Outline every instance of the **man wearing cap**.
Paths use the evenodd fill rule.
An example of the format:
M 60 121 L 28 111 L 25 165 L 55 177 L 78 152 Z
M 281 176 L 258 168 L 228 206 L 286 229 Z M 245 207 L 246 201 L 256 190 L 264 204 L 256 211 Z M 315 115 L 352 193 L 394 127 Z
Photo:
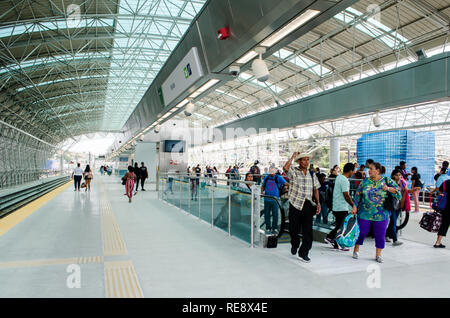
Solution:
M 298 255 L 301 261 L 310 262 L 308 254 L 312 246 L 313 235 L 312 230 L 314 214 L 320 214 L 321 209 L 318 190 L 320 184 L 315 174 L 310 174 L 308 170 L 309 164 L 309 154 L 303 153 L 295 152 L 284 166 L 283 169 L 289 179 L 290 186 L 288 195 L 290 204 L 289 207 L 289 229 L 291 240 L 291 251 L 292 255 L 296 254 L 298 249 Z M 302 243 L 300 247 L 299 230 L 301 226 L 302 230 Z M 300 166 L 297 167 L 290 167 L 293 160 Z M 314 208 L 313 195 L 317 204 Z

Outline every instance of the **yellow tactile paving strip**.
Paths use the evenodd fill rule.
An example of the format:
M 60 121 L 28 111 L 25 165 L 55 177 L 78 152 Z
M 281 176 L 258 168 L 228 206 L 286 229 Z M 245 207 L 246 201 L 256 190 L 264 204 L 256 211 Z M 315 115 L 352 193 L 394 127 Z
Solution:
M 0 237 L 26 218 L 37 210 L 49 201 L 68 188 L 72 183 L 72 181 L 57 188 L 24 206 L 11 213 L 0 219 Z
M 126 255 L 128 253 L 123 239 L 119 228 L 115 218 L 110 204 L 105 194 L 102 191 L 100 203 L 101 213 L 102 238 L 103 246 L 103 250 L 104 256 Z
M 77 264 L 100 263 L 104 262 L 103 256 L 94 256 L 90 257 L 67 258 L 59 259 L 52 259 L 36 260 L 16 261 L 4 262 L 0 262 L 0 268 L 11 268 L 32 267 L 49 266 L 54 265 Z
M 143 298 L 143 294 L 131 261 L 116 261 L 112 262 L 104 262 L 105 274 L 105 280 L 106 296 L 109 298 Z
M 143 298 L 143 293 L 138 281 L 137 276 L 131 261 L 104 261 L 104 256 L 126 255 L 128 252 L 107 196 L 100 181 L 100 199 L 101 219 L 103 250 L 103 256 L 93 256 L 53 259 L 28 260 L 20 261 L 0 262 L 0 269 L 11 268 L 36 267 L 56 265 L 104 263 L 105 289 L 106 298 Z M 5 233 L 60 193 L 68 188 L 71 184 L 71 182 L 52 191 L 0 220 L 0 236 Z
M 143 293 L 138 281 L 137 276 L 132 263 L 129 259 L 125 261 L 112 261 L 104 262 L 105 292 L 107 298 L 144 298 Z M 110 203 L 104 190 L 103 184 L 100 181 L 100 202 L 102 231 L 103 253 L 105 256 L 124 255 L 128 254 L 125 243 L 122 236 L 116 220 Z

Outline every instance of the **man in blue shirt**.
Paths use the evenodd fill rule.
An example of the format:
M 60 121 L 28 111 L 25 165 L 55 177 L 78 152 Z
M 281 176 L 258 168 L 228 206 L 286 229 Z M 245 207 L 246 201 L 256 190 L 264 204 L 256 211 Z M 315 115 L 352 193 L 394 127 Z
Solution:
M 280 191 L 286 183 L 286 182 L 282 176 L 276 174 L 277 171 L 275 167 L 271 167 L 269 171 L 270 174 L 264 178 L 261 188 L 263 194 L 271 196 L 278 198 L 280 197 Z M 264 209 L 266 228 L 266 234 L 272 233 L 277 235 L 278 229 L 278 212 L 279 208 L 277 202 L 273 199 L 268 198 L 264 198 Z M 270 217 L 272 211 L 272 218 Z

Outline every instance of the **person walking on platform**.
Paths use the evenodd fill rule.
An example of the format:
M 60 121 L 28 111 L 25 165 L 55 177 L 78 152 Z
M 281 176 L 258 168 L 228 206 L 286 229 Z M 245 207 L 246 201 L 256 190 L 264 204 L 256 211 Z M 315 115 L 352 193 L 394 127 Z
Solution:
M 371 177 L 369 175 L 369 168 L 370 170 L 369 166 L 374 163 L 374 160 L 372 159 L 367 159 L 365 165 L 365 170 L 364 168 L 365 176 L 363 177 L 367 178 Z
M 381 264 L 383 261 L 381 253 L 385 246 L 385 242 L 386 230 L 389 222 L 390 214 L 384 207 L 385 200 L 387 199 L 387 193 L 390 192 L 394 198 L 401 200 L 401 195 L 400 188 L 391 178 L 381 176 L 386 172 L 380 163 L 375 162 L 369 165 L 369 178 L 365 178 L 360 184 L 355 194 L 355 201 L 357 205 L 360 234 L 353 251 L 353 258 L 358 259 L 359 255 L 359 249 L 372 226 L 375 238 L 376 254 L 375 260 Z
M 140 173 L 140 169 L 137 162 L 135 162 L 133 171 L 136 176 L 136 184 L 135 195 L 137 194 L 139 185 L 139 181 L 141 178 Z
M 258 166 L 259 162 L 257 159 L 254 163 L 254 164 L 250 169 L 250 174 L 251 172 L 253 176 L 253 180 L 257 183 L 255 184 L 259 185 L 261 184 L 261 172 L 259 167 Z
M 74 169 L 72 174 L 72 178 L 74 181 L 75 192 L 76 190 L 80 191 L 81 182 L 83 175 L 83 171 L 80 167 L 80 163 L 78 163 L 76 168 Z
M 417 167 L 412 167 L 411 170 L 412 174 L 411 178 L 412 184 L 410 188 L 414 190 L 412 194 L 413 194 L 414 203 L 415 207 L 415 211 L 413 212 L 419 212 L 419 194 L 420 190 L 423 186 L 422 182 L 420 181 L 421 177 L 418 171 Z
M 400 167 L 400 171 L 404 180 L 408 181 L 410 175 L 412 175 L 412 173 L 408 173 L 406 170 L 406 162 L 404 161 L 400 161 L 399 166 Z
M 344 174 L 336 176 L 335 183 L 332 198 L 333 215 L 335 216 L 336 222 L 335 228 L 327 235 L 325 241 L 331 244 L 335 249 L 339 249 L 344 251 L 348 251 L 348 249 L 339 247 L 335 240 L 338 231 L 342 225 L 349 212 L 356 214 L 357 210 L 356 206 L 350 196 L 350 183 L 348 179 L 352 177 L 354 170 L 354 164 L 350 163 L 346 163 L 344 167 Z
M 198 179 L 199 181 L 199 177 L 197 177 L 196 170 L 196 168 L 192 168 L 190 175 L 191 191 L 191 200 L 197 200 L 198 190 L 199 184 Z M 198 165 L 197 167 L 199 169 L 200 169 Z
M 312 230 L 314 214 L 320 214 L 321 210 L 318 189 L 320 185 L 316 175 L 314 174 L 311 175 L 308 170 L 309 164 L 309 155 L 295 152 L 282 168 L 289 178 L 290 185 L 288 195 L 290 204 L 289 207 L 289 231 L 291 239 L 291 254 L 295 256 L 298 248 L 298 257 L 303 261 L 308 263 L 311 261 L 308 254 L 312 246 L 313 234 Z M 299 232 L 301 226 L 302 230 L 302 243 L 300 247 Z M 299 167 L 291 167 L 292 161 L 297 163 Z M 314 208 L 313 197 L 313 195 L 318 205 Z
M 145 167 L 144 162 L 141 162 L 141 167 L 139 168 L 140 172 L 140 176 L 141 186 L 142 191 L 147 191 L 144 189 L 144 185 L 146 180 L 149 176 L 148 175 L 148 170 L 146 166 Z
M 135 182 L 137 178 L 134 172 L 134 169 L 132 165 L 128 166 L 128 172 L 122 178 L 123 181 L 125 181 L 125 185 L 126 195 L 128 196 L 130 204 L 132 201 L 132 199 L 134 187 Z
M 93 178 L 93 174 L 91 169 L 89 165 L 87 165 L 84 171 L 83 175 L 85 180 L 86 186 L 85 191 L 90 191 L 90 185 Z
M 411 208 L 411 204 L 409 194 L 414 190 L 408 190 L 407 184 L 405 179 L 404 179 L 402 174 L 401 169 L 394 169 L 391 174 L 391 179 L 397 183 L 400 187 L 402 196 L 400 204 L 400 210 L 391 211 L 389 224 L 387 230 L 387 237 L 393 239 L 393 246 L 398 246 L 404 244 L 398 240 L 397 233 L 397 219 L 400 214 L 402 210 L 409 212 Z M 390 242 L 390 240 L 386 239 L 386 242 Z
M 232 167 L 233 166 L 229 166 L 225 173 L 226 175 L 226 177 L 229 181 L 231 177 L 230 174 Z M 229 183 L 231 182 L 227 181 L 227 186 L 231 184 Z
M 282 189 L 286 182 L 282 176 L 276 174 L 276 168 L 270 168 L 270 175 L 266 176 L 263 181 L 261 188 L 262 194 L 274 197 L 280 200 L 280 190 Z M 278 234 L 278 216 L 279 208 L 277 202 L 273 199 L 264 197 L 264 212 L 266 228 L 266 234 Z M 254 173 L 250 172 L 252 175 L 254 181 Z
M 450 180 L 446 180 L 442 185 L 440 185 L 439 191 L 444 194 L 444 188 L 447 195 L 447 199 L 444 211 L 442 213 L 442 221 L 441 225 L 437 234 L 437 240 L 434 246 L 436 248 L 446 248 L 444 247 L 446 246 L 441 243 L 443 237 L 445 237 L 448 231 L 448 229 L 450 225 L 450 206 L 448 196 L 449 198 Z

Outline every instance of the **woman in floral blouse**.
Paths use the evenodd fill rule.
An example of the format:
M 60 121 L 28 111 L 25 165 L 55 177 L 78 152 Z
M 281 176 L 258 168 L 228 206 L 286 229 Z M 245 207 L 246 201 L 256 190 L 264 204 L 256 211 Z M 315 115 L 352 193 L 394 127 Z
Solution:
M 386 171 L 379 163 L 375 162 L 369 165 L 369 178 L 365 178 L 360 184 L 355 194 L 355 201 L 358 205 L 358 218 L 360 229 L 360 234 L 355 246 L 353 254 L 353 258 L 357 259 L 360 245 L 362 245 L 372 225 L 375 237 L 376 253 L 376 262 L 383 263 L 381 253 L 385 246 L 385 240 L 386 230 L 389 223 L 390 216 L 390 212 L 384 209 L 383 205 L 387 196 L 387 191 L 391 192 L 393 196 L 399 200 L 402 198 L 400 188 L 391 178 L 381 176 Z

